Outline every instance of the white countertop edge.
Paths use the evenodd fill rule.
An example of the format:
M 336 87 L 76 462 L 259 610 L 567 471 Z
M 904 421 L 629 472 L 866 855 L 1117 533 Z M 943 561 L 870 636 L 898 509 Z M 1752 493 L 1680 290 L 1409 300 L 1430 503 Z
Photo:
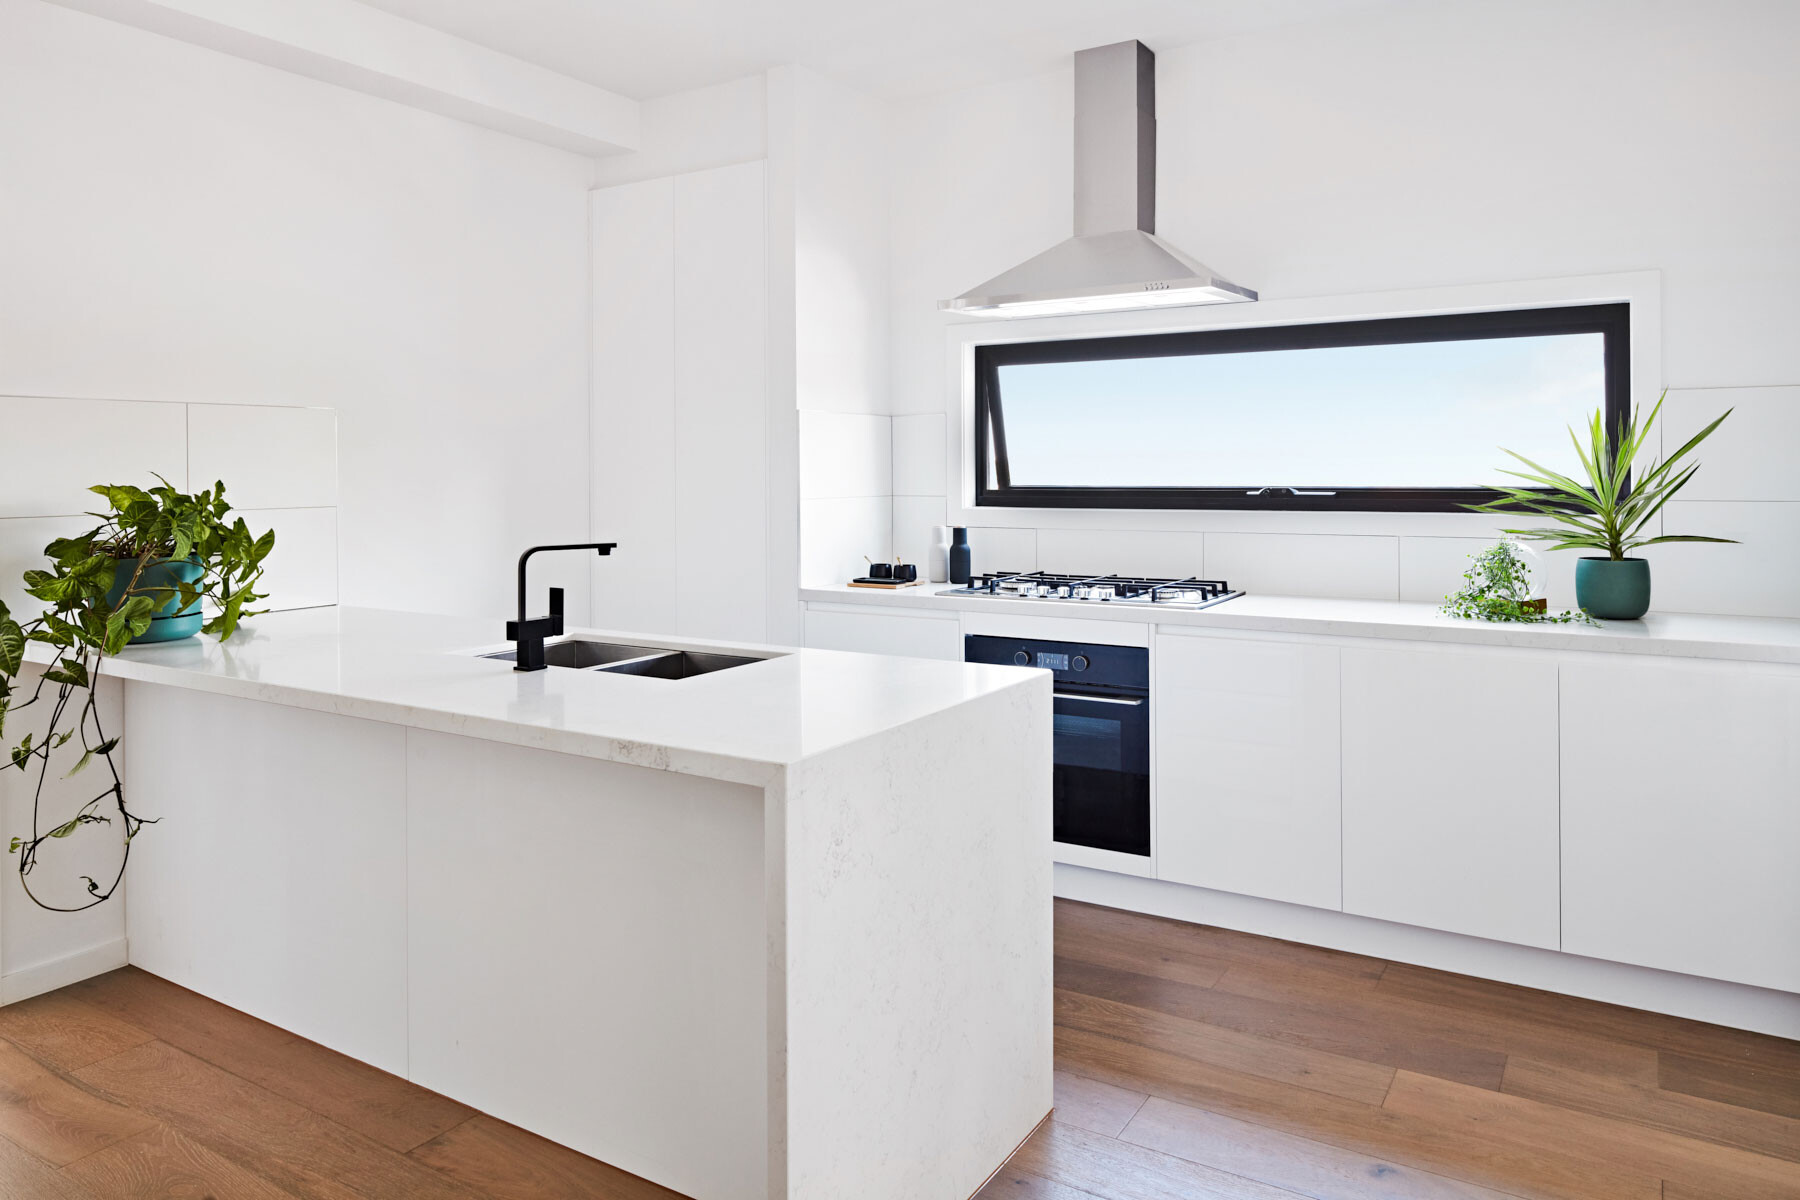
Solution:
M 499 621 L 380 610 L 327 608 L 261 615 L 225 644 L 210 636 L 130 647 L 100 664 L 101 677 L 177 688 L 766 788 L 782 786 L 790 766 L 842 747 L 885 735 L 924 717 L 962 707 L 1039 680 L 1037 672 L 1008 667 L 955 664 L 835 651 L 716 642 L 573 628 L 568 633 L 638 644 L 760 653 L 776 660 L 772 673 L 746 667 L 706 677 L 713 684 L 684 693 L 681 682 L 560 671 L 524 677 L 478 658 Z M 28 641 L 25 660 L 42 667 L 55 659 L 54 647 Z
M 601 736 L 594 733 L 522 723 L 283 684 L 273 684 L 139 662 L 123 656 L 105 659 L 100 670 L 101 677 L 153 684 L 437 732 L 763 787 L 780 778 L 787 764 Z M 45 666 L 54 660 L 54 649 L 40 643 L 27 643 L 26 661 Z
M 890 591 L 845 586 L 801 588 L 801 600 L 810 604 L 869 606 L 948 616 L 962 612 L 1107 620 L 1222 630 L 1231 629 L 1458 644 L 1607 652 L 1800 665 L 1800 619 L 1651 612 L 1644 620 L 1603 622 L 1600 626 L 1467 621 L 1443 616 L 1435 604 L 1372 600 L 1246 595 L 1203 610 L 1156 609 L 1138 605 L 995 599 L 942 595 L 952 584 L 929 584 Z

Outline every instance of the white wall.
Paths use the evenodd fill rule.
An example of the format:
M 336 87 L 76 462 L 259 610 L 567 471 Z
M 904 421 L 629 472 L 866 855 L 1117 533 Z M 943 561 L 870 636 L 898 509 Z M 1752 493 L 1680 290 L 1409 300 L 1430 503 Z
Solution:
M 1737 403 L 1739 411 L 1700 457 L 1708 464 L 1684 499 L 1669 506 L 1667 531 L 1742 537 L 1741 548 L 1670 546 L 1654 556 L 1658 608 L 1800 616 L 1800 512 L 1792 465 L 1800 455 L 1799 395 L 1800 325 L 1800 223 L 1792 218 L 1800 179 L 1800 80 L 1790 52 L 1800 41 L 1800 7 L 1773 1 L 1651 6 L 1619 0 L 1450 6 L 1417 0 L 1321 22 L 1159 52 L 1159 234 L 1271 300 L 1656 269 L 1663 273 L 1662 382 L 1673 389 L 1742 389 L 1671 395 L 1684 420 Z M 934 304 L 1067 236 L 1071 227 L 1070 74 L 1065 72 L 911 102 L 899 112 L 892 176 L 893 403 L 896 414 L 946 413 L 945 324 Z M 1214 555 L 1210 535 L 1144 529 L 1121 554 L 1123 570 L 1186 560 L 1252 589 L 1434 599 L 1457 583 L 1464 554 L 1489 527 L 1479 516 L 1424 536 L 1373 517 L 1334 528 L 1295 514 L 1284 528 L 1264 513 L 1256 521 L 1209 520 L 1207 527 L 1230 535 Z M 975 557 L 1003 567 L 1091 565 L 1077 533 L 1029 528 L 974 533 Z M 896 418 L 896 488 L 930 488 L 943 443 L 942 417 Z M 896 501 L 896 546 L 918 544 L 936 509 L 928 496 Z M 1566 603 L 1570 563 L 1556 563 L 1552 597 Z
M 588 527 L 586 196 L 592 161 L 36 1 L 0 0 L 0 380 L 0 394 L 216 404 L 331 406 L 340 414 L 341 601 L 431 611 L 503 614 L 514 605 L 512 563 L 528 543 L 582 539 Z M 587 564 L 564 555 L 533 568 L 533 588 L 563 582 L 575 619 L 587 615 Z
M 753 161 L 765 157 L 767 150 L 765 77 L 759 74 L 709 87 L 682 91 L 639 103 L 639 146 L 634 152 L 603 157 L 595 161 L 593 183 L 600 188 Z

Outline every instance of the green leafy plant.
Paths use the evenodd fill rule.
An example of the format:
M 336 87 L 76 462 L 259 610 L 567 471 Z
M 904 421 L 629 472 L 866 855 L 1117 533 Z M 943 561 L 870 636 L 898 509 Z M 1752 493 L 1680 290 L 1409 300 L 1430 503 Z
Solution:
M 1482 504 L 1464 506 L 1477 511 L 1510 514 L 1523 511 L 1547 516 L 1557 526 L 1503 530 L 1520 538 L 1554 543 L 1552 550 L 1577 549 L 1602 552 L 1613 561 L 1623 560 L 1640 547 L 1675 542 L 1728 542 L 1732 539 L 1690 535 L 1641 536 L 1665 504 L 1686 485 L 1700 464 L 1677 465 L 1732 413 L 1728 410 L 1666 458 L 1651 462 L 1634 481 L 1631 473 L 1659 417 L 1666 390 L 1642 422 L 1635 411 L 1622 420 L 1610 439 L 1600 410 L 1590 420 L 1585 443 L 1571 427 L 1568 432 L 1590 481 L 1585 485 L 1509 450 L 1501 449 L 1529 470 L 1501 470 L 1505 474 L 1525 481 L 1528 486 L 1502 485 L 1498 499 Z
M 176 600 L 174 611 L 183 613 L 199 603 L 208 614 L 202 631 L 227 640 L 265 595 L 256 590 L 275 540 L 273 530 L 254 536 L 242 518 L 232 518 L 223 483 L 195 494 L 180 493 L 166 482 L 154 488 L 102 484 L 89 489 L 107 499 L 109 511 L 89 514 L 102 523 L 80 535 L 54 540 L 45 549 L 51 567 L 24 572 L 27 594 L 49 606 L 41 615 L 20 624 L 0 602 L 0 737 L 8 715 L 45 701 L 50 715 L 38 738 L 30 731 L 9 751 L 9 766 L 29 775 L 35 770 L 31 834 L 10 842 L 26 892 L 40 906 L 57 911 L 78 911 L 108 900 L 122 880 L 132 841 L 146 821 L 127 810 L 121 778 L 111 756 L 120 739 L 105 734 L 94 695 L 103 660 L 149 629 L 156 612 Z M 44 841 L 67 838 L 85 826 L 112 824 L 112 814 L 103 811 L 109 800 L 121 822 L 125 847 L 116 875 L 108 886 L 82 875 L 92 899 L 70 908 L 47 903 L 33 891 L 29 879 Z M 81 756 L 62 778 L 77 776 L 100 758 L 112 781 L 65 820 L 45 828 L 40 815 L 53 752 L 79 737 Z M 171 586 L 151 586 L 145 571 L 165 560 L 197 564 L 199 578 Z M 27 642 L 50 646 L 55 655 L 28 691 L 19 683 Z
M 1542 600 L 1531 600 L 1530 570 L 1514 540 L 1503 540 L 1471 555 L 1471 566 L 1463 575 L 1464 587 L 1446 597 L 1440 611 L 1449 616 L 1467 619 L 1523 623 L 1595 623 L 1585 612 L 1550 613 Z

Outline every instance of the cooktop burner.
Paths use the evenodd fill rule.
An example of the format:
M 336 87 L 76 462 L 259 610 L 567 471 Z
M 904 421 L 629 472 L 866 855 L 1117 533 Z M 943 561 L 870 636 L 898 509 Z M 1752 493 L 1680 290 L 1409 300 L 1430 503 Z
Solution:
M 1205 608 L 1244 594 L 1222 581 L 1191 577 L 1178 579 L 1103 575 L 1060 574 L 1040 571 L 1027 573 L 1000 572 L 973 576 L 968 586 L 946 590 L 942 595 L 995 597 L 999 598 L 1159 605 L 1189 609 Z

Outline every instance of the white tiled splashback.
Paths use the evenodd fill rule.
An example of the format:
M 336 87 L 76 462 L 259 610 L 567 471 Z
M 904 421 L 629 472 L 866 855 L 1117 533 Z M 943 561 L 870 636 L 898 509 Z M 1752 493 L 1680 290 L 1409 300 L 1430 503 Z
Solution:
M 90 528 L 96 522 L 83 515 L 103 503 L 86 489 L 97 482 L 153 484 L 157 474 L 186 491 L 224 479 L 228 497 L 254 531 L 274 528 L 277 542 L 264 579 L 272 610 L 335 605 L 338 594 L 336 413 L 331 409 L 0 396 L 0 427 L 6 428 L 7 464 L 0 476 L 0 597 L 17 616 L 39 608 L 23 591 L 21 574 L 43 561 L 42 548 L 53 539 Z M 80 454 L 70 452 L 71 432 L 79 438 Z
M 811 586 L 839 584 L 866 573 L 867 559 L 886 560 L 893 554 L 892 418 L 884 415 L 803 409 L 799 414 L 799 442 L 801 550 L 800 561 L 801 584 Z
M 1660 611 L 1800 617 L 1800 386 L 1670 390 L 1662 419 L 1662 450 L 1673 451 L 1718 414 L 1732 408 L 1732 415 L 1693 456 L 1704 466 L 1660 518 L 1663 531 L 1735 538 L 1741 545 L 1670 544 L 1645 550 L 1654 570 L 1653 605 Z M 1256 593 L 1437 602 L 1460 585 L 1471 554 L 1492 543 L 1492 536 L 1287 532 L 1269 530 L 1188 532 L 1132 529 L 1130 514 L 1120 514 L 1115 528 L 971 528 L 970 537 L 974 570 L 1102 571 L 1167 576 L 1198 572 Z M 893 417 L 893 543 L 895 552 L 922 563 L 931 528 L 947 518 L 944 413 L 924 413 Z M 1543 552 L 1549 604 L 1555 609 L 1573 608 L 1576 551 Z

